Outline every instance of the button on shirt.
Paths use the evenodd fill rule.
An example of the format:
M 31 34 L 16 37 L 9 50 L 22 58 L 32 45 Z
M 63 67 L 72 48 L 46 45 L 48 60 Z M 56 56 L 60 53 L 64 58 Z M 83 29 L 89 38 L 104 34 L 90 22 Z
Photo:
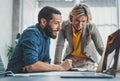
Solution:
M 50 39 L 50 38 L 46 36 L 45 31 L 44 33 L 43 29 L 40 28 L 38 24 L 37 24 L 34 26 L 28 27 L 23 33 L 20 38 L 18 42 L 18 44 L 17 44 L 12 57 L 9 61 L 7 69 L 7 71 L 13 71 L 15 73 L 21 73 L 23 72 L 22 68 L 25 66 L 33 64 L 37 62 L 38 61 L 49 62 L 50 64 L 50 60 L 51 60 L 49 55 Z

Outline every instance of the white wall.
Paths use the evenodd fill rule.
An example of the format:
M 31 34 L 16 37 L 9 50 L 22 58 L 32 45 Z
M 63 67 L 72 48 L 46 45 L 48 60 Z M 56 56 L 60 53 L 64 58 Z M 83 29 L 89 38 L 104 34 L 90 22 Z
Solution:
M 5 66 L 6 69 L 7 60 L 7 56 L 6 55 L 8 51 L 8 46 L 11 46 L 11 42 L 12 38 L 11 39 L 12 34 L 11 30 L 12 32 L 12 5 L 13 1 L 11 0 L 0 0 L 0 54 L 2 58 L 3 62 Z
M 12 14 L 14 13 L 13 10 L 13 0 L 0 0 L 0 13 L 1 11 L 0 16 L 0 55 L 2 58 L 3 64 L 4 62 L 5 69 L 6 69 L 8 62 L 7 54 L 8 52 L 8 46 L 11 46 L 12 42 L 12 22 L 16 22 L 17 21 L 12 21 Z M 20 32 L 22 32 L 23 29 L 22 28 L 26 26 L 26 27 L 31 25 L 35 23 L 36 22 L 35 18 L 36 20 L 36 0 L 23 0 L 23 3 L 20 3 L 20 6 L 22 6 L 20 10 L 21 10 L 20 13 L 21 13 L 20 16 L 21 18 L 19 19 L 22 19 L 21 22 L 18 22 L 21 24 L 22 21 L 22 25 L 19 26 L 21 27 L 20 30 L 21 28 Z
M 23 27 L 21 32 L 29 26 L 34 25 L 36 23 L 37 19 L 36 10 L 37 9 L 36 6 L 37 8 L 36 3 L 37 5 L 36 0 L 23 0 Z

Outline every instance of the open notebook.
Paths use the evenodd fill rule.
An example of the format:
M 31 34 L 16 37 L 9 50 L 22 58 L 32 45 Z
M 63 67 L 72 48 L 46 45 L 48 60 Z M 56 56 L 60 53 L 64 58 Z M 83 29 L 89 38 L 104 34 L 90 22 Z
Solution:
M 61 73 L 60 77 L 63 78 L 112 78 L 116 76 L 117 67 L 119 54 L 120 46 L 120 29 L 118 29 L 118 30 L 108 36 L 107 43 L 105 51 L 104 51 L 99 64 L 96 72 L 83 72 L 77 71 L 79 72 L 75 71 L 72 72 L 68 71 L 70 72 L 65 72 Z

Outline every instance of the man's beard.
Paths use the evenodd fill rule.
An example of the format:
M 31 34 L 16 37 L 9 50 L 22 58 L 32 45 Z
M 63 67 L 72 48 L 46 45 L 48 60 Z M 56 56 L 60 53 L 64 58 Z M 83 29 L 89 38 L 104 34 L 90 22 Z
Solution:
M 50 27 L 48 23 L 47 22 L 46 28 L 45 26 L 44 30 L 47 36 L 52 38 L 55 39 L 56 37 L 57 36 L 53 35 L 53 31 L 51 27 Z

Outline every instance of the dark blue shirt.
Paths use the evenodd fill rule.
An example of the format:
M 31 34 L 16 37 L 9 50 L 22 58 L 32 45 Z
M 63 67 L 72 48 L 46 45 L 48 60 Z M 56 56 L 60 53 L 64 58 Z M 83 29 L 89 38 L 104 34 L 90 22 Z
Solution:
M 37 62 L 38 61 L 48 62 L 50 63 L 49 49 L 50 45 L 50 38 L 46 36 L 45 31 L 44 33 L 43 29 L 40 28 L 38 24 L 34 25 L 36 26 L 31 26 L 26 29 L 22 34 L 20 37 L 20 38 L 17 45 L 16 46 L 12 57 L 9 61 L 7 69 L 7 71 L 13 71 L 15 73 L 23 73 L 22 67 L 23 68 L 25 66 L 33 64 Z

